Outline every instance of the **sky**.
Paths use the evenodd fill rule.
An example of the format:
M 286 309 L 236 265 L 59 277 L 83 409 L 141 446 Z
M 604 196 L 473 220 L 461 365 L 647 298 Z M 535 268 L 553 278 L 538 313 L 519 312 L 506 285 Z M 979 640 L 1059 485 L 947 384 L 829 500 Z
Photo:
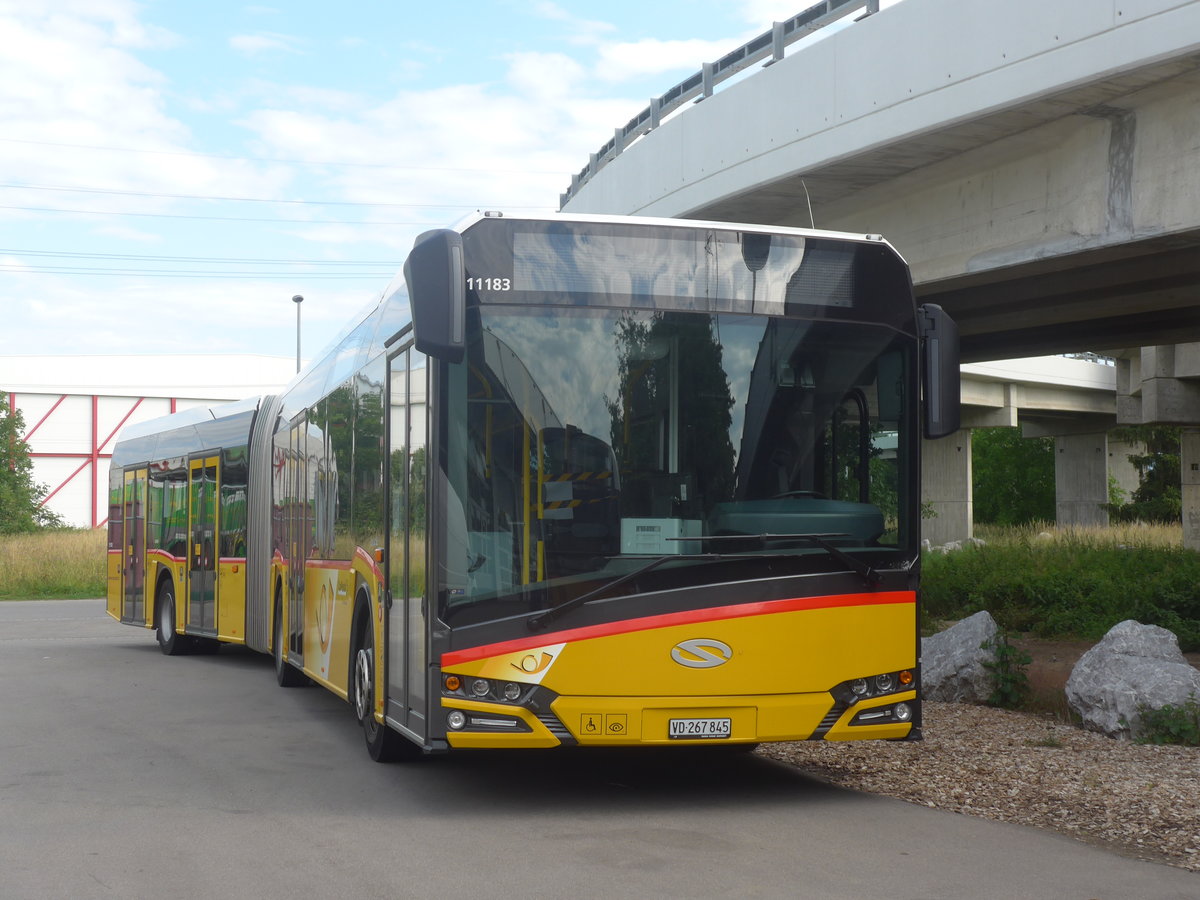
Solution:
M 226 0 L 0 0 L 0 355 L 242 353 L 295 356 L 295 295 L 302 295 L 302 355 L 312 357 L 387 286 L 420 231 L 449 225 L 475 209 L 553 214 L 573 172 L 654 96 L 811 3 L 806 0 L 612 0 L 603 4 L 544 0 L 239 3 Z

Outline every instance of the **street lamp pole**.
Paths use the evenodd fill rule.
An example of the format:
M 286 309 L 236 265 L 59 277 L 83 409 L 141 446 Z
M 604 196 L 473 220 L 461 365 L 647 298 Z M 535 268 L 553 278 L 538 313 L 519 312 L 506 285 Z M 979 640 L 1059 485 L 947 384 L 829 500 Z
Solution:
M 301 366 L 301 305 L 303 301 L 303 296 L 296 294 L 292 299 L 296 306 L 297 319 L 296 320 L 296 372 L 299 373 Z

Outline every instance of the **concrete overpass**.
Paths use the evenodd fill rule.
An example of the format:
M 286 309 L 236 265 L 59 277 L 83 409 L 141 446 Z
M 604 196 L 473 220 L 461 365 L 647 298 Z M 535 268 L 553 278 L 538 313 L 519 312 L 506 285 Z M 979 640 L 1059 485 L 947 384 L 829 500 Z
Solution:
M 960 323 L 967 360 L 1200 340 L 1200 309 L 1196 304 L 1200 265 L 1200 116 L 1200 2 L 1189 0 L 963 2 L 959 0 L 905 0 L 808 44 L 651 128 L 645 125 L 586 168 L 563 201 L 566 210 L 723 219 L 883 233 L 907 257 L 921 296 L 945 305 Z
M 947 0 L 904 0 L 878 12 L 875 0 L 831 0 L 788 20 L 657 98 L 588 163 L 562 199 L 565 210 L 751 221 L 883 233 L 910 261 L 919 298 L 944 305 L 959 322 L 967 362 L 1086 350 L 1121 351 L 1117 374 L 1122 421 L 1196 425 L 1200 412 L 1200 354 L 1173 346 L 1200 340 L 1200 115 L 1200 0 L 1014 0 L 989 4 Z M 1185 486 L 1185 530 L 1188 542 L 1200 547 L 1200 485 Z M 1200 457 L 1200 432 L 1184 431 L 1184 478 Z M 792 36 L 838 18 L 840 25 L 784 49 Z M 741 68 L 740 78 L 719 79 Z

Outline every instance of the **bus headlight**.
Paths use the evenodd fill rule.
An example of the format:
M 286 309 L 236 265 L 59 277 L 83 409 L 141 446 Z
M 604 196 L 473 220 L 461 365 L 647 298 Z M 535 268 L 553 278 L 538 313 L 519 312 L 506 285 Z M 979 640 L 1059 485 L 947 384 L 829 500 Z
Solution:
M 443 694 L 447 696 L 463 697 L 482 701 L 519 704 L 530 686 L 519 682 L 493 680 L 483 677 L 466 677 L 451 673 L 443 674 L 442 682 Z
M 846 705 L 855 705 L 861 701 L 914 689 L 916 678 L 915 672 L 910 669 L 873 674 L 867 677 L 852 678 L 835 686 L 829 690 L 836 700 Z
M 451 710 L 447 716 L 447 724 L 450 729 L 455 730 L 460 730 L 466 725 L 466 716 L 461 710 Z
M 912 717 L 912 710 L 908 703 L 901 702 L 896 704 L 893 710 L 893 715 L 895 719 L 901 722 L 908 722 Z

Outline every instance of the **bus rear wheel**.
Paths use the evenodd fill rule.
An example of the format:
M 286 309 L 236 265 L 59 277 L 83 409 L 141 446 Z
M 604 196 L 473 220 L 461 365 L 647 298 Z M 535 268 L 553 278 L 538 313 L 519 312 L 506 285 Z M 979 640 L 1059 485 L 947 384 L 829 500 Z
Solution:
M 276 679 L 278 684 L 282 687 L 294 687 L 305 686 L 308 682 L 308 678 L 298 669 L 287 662 L 283 655 L 284 641 L 282 614 L 282 604 L 277 594 L 274 610 L 274 622 L 273 627 L 272 650 Z
M 156 637 L 161 650 L 164 655 L 172 656 L 184 654 L 190 646 L 189 638 L 176 633 L 176 619 L 175 596 L 173 586 L 169 581 L 164 581 L 157 592 L 155 606 Z

